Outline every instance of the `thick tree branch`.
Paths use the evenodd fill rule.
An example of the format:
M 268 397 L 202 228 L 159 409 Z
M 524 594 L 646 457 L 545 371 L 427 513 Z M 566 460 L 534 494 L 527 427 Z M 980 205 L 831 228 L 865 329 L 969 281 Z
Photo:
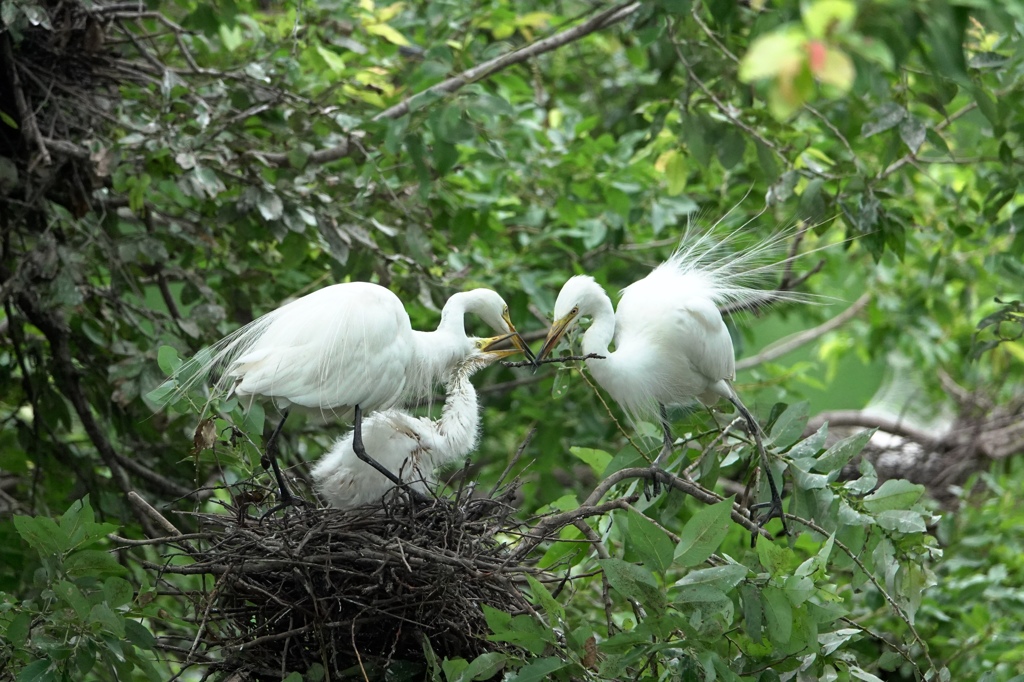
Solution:
M 574 27 L 473 67 L 425 90 L 415 94 L 374 116 L 372 121 L 398 118 L 410 112 L 425 100 L 454 92 L 466 85 L 483 79 L 512 65 L 524 62 L 534 57 L 554 50 L 621 21 L 633 14 L 641 7 L 641 2 L 630 2 L 613 7 Z M 338 145 L 311 153 L 306 160 L 306 165 L 327 163 L 349 156 L 353 146 L 347 138 Z M 288 153 L 251 151 L 251 154 L 272 165 L 287 167 L 290 163 Z
M 754 356 L 740 360 L 736 364 L 736 371 L 744 370 L 776 359 L 798 348 L 819 338 L 825 334 L 838 328 L 857 315 L 866 307 L 870 300 L 870 294 L 864 294 L 848 308 L 838 315 L 816 327 L 797 333 L 773 343 Z
M 27 319 L 41 331 L 50 345 L 53 364 L 53 376 L 62 393 L 71 403 L 87 435 L 108 469 L 115 484 L 126 495 L 132 493 L 132 486 L 125 471 L 120 465 L 118 456 L 93 414 L 80 382 L 78 373 L 74 365 L 68 337 L 70 333 L 64 321 L 57 311 L 49 309 L 42 303 L 34 290 L 25 288 L 15 294 L 15 301 Z M 154 536 L 159 534 L 149 518 L 143 514 L 137 517 L 147 534 Z M 0 276 L 6 279 L 10 274 L 4 267 L 0 272 Z
M 9 32 L 0 37 L 0 53 L 7 68 L 15 102 L 27 142 L 35 144 L 40 159 L 44 165 L 48 165 L 52 162 L 46 145 L 36 123 L 35 116 L 24 95 L 11 43 L 12 38 Z
M 810 419 L 805 430 L 808 433 L 814 433 L 826 422 L 831 426 L 873 428 L 914 441 L 929 449 L 935 448 L 941 443 L 941 439 L 937 439 L 929 432 L 909 426 L 898 419 L 866 413 L 858 410 L 836 410 L 821 413 Z

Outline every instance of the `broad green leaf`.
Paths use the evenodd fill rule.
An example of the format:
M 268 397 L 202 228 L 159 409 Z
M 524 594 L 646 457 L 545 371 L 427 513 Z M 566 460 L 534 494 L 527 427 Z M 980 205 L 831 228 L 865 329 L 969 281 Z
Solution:
M 608 558 L 598 560 L 610 585 L 625 597 L 634 599 L 647 609 L 654 611 L 663 611 L 665 606 L 665 596 L 651 572 L 643 567 L 632 564 L 616 558 Z
M 146 650 L 151 650 L 155 644 L 156 640 L 152 633 L 142 623 L 127 617 L 124 622 L 125 633 L 128 640 L 137 647 Z
M 892 102 L 887 102 L 874 110 L 871 115 L 871 119 L 862 125 L 861 134 L 864 137 L 869 137 L 897 126 L 908 116 L 907 111 L 901 106 Z
M 130 603 L 134 597 L 134 587 L 127 581 L 118 577 L 109 577 L 104 582 L 103 588 L 105 601 L 112 609 L 117 609 Z
M 161 370 L 167 375 L 171 375 L 181 366 L 182 362 L 175 348 L 170 346 L 164 345 L 159 348 L 157 358 L 158 364 Z
M 54 592 L 74 610 L 79 620 L 84 622 L 88 617 L 90 612 L 91 606 L 88 600 L 76 584 L 65 580 L 60 580 L 53 587 Z
M 481 680 L 488 680 L 494 677 L 503 670 L 509 659 L 507 654 L 500 652 L 487 652 L 479 656 L 469 663 L 457 678 L 459 682 L 471 682 Z
M 402 34 L 388 24 L 379 23 L 366 26 L 367 32 L 382 37 L 386 40 L 396 45 L 404 47 L 408 47 L 410 43 Z
M 728 564 L 726 565 L 691 571 L 676 583 L 676 586 L 695 585 L 703 584 L 716 587 L 721 590 L 728 590 L 737 585 L 747 575 L 748 570 L 745 566 L 737 564 Z
M 85 549 L 72 554 L 64 561 L 64 569 L 69 577 L 99 577 L 109 575 L 125 575 L 127 571 L 116 559 L 113 555 L 105 551 Z
M 646 517 L 632 509 L 627 513 L 628 525 L 628 541 L 647 567 L 662 573 L 672 564 L 674 548 L 673 543 L 666 534 Z
M 549 624 L 553 627 L 557 627 L 565 617 L 565 611 L 561 604 L 553 597 L 545 586 L 532 576 L 527 573 L 526 578 L 528 583 L 535 603 L 539 603 L 549 618 Z
M 123 638 L 125 635 L 124 618 L 116 614 L 104 603 L 100 603 L 93 606 L 89 614 L 89 624 L 99 624 L 102 629 L 118 638 Z
M 7 641 L 12 644 L 17 649 L 24 649 L 29 634 L 32 617 L 28 612 L 20 612 L 7 625 L 6 631 L 3 634 Z
M 802 6 L 803 21 L 810 35 L 820 38 L 839 33 L 844 33 L 850 29 L 857 14 L 857 7 L 855 3 L 849 0 L 815 0 Z
M 813 467 L 815 470 L 825 473 L 831 473 L 841 470 L 853 457 L 861 452 L 876 430 L 872 429 L 863 431 L 843 439 L 833 445 L 817 459 Z
M 785 594 L 781 589 L 769 585 L 762 588 L 762 605 L 766 621 L 768 637 L 775 643 L 781 645 L 788 643 L 791 637 L 793 628 L 793 612 L 791 604 Z
M 910 533 L 925 532 L 926 528 L 926 524 L 920 512 L 902 509 L 891 509 L 877 513 L 875 519 L 878 525 L 883 528 L 904 533 Z
M 674 556 L 674 563 L 683 567 L 694 566 L 704 561 L 716 551 L 730 529 L 733 498 L 731 497 L 699 510 L 687 523 L 680 534 L 680 540 L 675 549 Z
M 554 635 L 547 627 L 536 621 L 531 615 L 520 615 L 514 616 L 484 604 L 482 606 L 486 621 L 493 634 L 488 637 L 489 641 L 507 642 L 521 646 L 536 655 L 540 655 Z
M 693 584 L 691 585 L 684 585 L 672 588 L 670 597 L 675 604 L 691 603 L 731 602 L 729 596 L 721 589 L 713 585 L 703 584 Z
M 15 515 L 13 519 L 14 525 L 20 536 L 42 555 L 58 555 L 68 550 L 70 543 L 67 536 L 50 517 L 32 517 Z
M 762 35 L 756 38 L 741 60 L 738 73 L 740 81 L 747 83 L 762 79 L 776 77 L 780 72 L 790 68 L 802 59 L 802 48 L 806 38 L 802 31 L 794 28 L 788 28 Z
M 597 476 L 602 476 L 609 463 L 612 461 L 612 456 L 605 451 L 596 449 L 571 446 L 570 453 L 591 467 Z
M 924 485 L 915 484 L 903 479 L 891 479 L 884 482 L 876 491 L 865 497 L 863 502 L 865 509 L 875 514 L 889 510 L 902 510 L 909 509 L 925 493 Z
M 34 661 L 23 668 L 20 672 L 17 679 L 18 682 L 42 682 L 52 680 L 57 680 L 58 678 L 49 674 L 49 670 L 53 663 L 48 659 L 40 659 Z
M 317 46 L 316 50 L 319 55 L 324 61 L 327 66 L 335 76 L 343 74 L 345 70 L 345 64 L 341 56 L 331 50 L 321 46 Z
M 772 445 L 778 448 L 788 447 L 797 441 L 806 427 L 809 416 L 809 405 L 805 400 L 787 407 L 783 413 L 776 420 L 771 430 L 770 439 Z
M 509 678 L 506 678 L 507 682 L 540 682 L 551 679 L 551 674 L 572 664 L 557 657 L 547 657 L 532 662 L 520 668 L 518 672 Z
M 792 552 L 786 548 L 777 545 L 771 542 L 759 542 L 756 546 L 756 551 L 761 565 L 773 576 L 777 576 L 781 575 L 786 571 Z

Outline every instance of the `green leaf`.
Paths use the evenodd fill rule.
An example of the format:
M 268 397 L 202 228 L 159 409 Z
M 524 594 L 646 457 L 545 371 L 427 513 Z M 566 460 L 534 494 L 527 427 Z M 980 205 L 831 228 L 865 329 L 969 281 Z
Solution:
M 125 637 L 124 617 L 115 614 L 104 602 L 93 606 L 89 614 L 89 624 L 99 624 L 102 629 L 120 639 Z
M 792 635 L 793 625 L 793 610 L 791 604 L 783 591 L 778 588 L 769 585 L 764 587 L 762 591 L 762 606 L 765 617 L 769 638 L 778 645 L 784 645 L 789 642 Z
M 788 406 L 775 422 L 771 429 L 770 439 L 773 446 L 780 448 L 788 447 L 798 440 L 806 427 L 809 417 L 809 405 L 807 401 L 801 402 Z
M 491 679 L 504 669 L 509 659 L 507 654 L 499 652 L 489 652 L 480 655 L 467 665 L 458 677 L 458 682 L 470 682 Z
M 382 37 L 389 42 L 402 47 L 408 47 L 411 43 L 399 32 L 388 24 L 380 23 L 369 25 L 365 27 L 368 33 Z
M 158 349 L 157 362 L 162 372 L 167 375 L 172 375 L 182 365 L 182 361 L 174 347 L 163 345 Z
M 815 461 L 813 468 L 818 471 L 825 473 L 832 473 L 840 470 L 855 456 L 861 452 L 876 430 L 872 429 L 863 431 L 843 439 L 834 444 Z
M 596 449 L 571 446 L 570 453 L 591 467 L 597 476 L 602 476 L 609 463 L 612 461 L 612 456 L 605 451 Z
M 715 587 L 724 591 L 735 587 L 748 573 L 747 567 L 737 564 L 728 564 L 726 565 L 691 571 L 676 583 L 676 586 L 695 585 L 702 584 Z
M 4 111 L 0 110 L 0 122 L 15 130 L 19 130 L 19 127 L 15 119 L 14 119 Z
M 675 549 L 674 556 L 674 563 L 683 567 L 694 566 L 706 560 L 715 552 L 726 536 L 730 527 L 733 498 L 731 497 L 699 510 L 687 523 L 680 534 L 680 540 Z
M 70 548 L 70 543 L 66 534 L 58 527 L 57 523 L 48 517 L 30 517 L 17 515 L 13 517 L 14 525 L 20 536 L 43 556 L 59 555 L 66 551 Z
M 40 659 L 34 661 L 23 668 L 17 678 L 18 682 L 42 682 L 45 680 L 57 679 L 48 674 L 50 668 L 53 663 L 48 659 Z
M 634 599 L 650 610 L 662 612 L 665 607 L 666 600 L 664 592 L 658 586 L 653 574 L 646 568 L 632 564 L 616 558 L 607 558 L 598 560 L 610 585 L 625 597 Z
M 69 577 L 100 577 L 106 575 L 123 575 L 128 572 L 111 554 L 105 551 L 88 549 L 75 552 L 64 561 L 64 569 Z
M 29 635 L 32 617 L 28 612 L 21 612 L 16 615 L 7 625 L 4 635 L 7 641 L 17 649 L 24 649 Z
M 556 657 L 549 657 L 537 660 L 523 667 L 515 674 L 512 677 L 506 678 L 506 682 L 541 682 L 550 679 L 551 674 L 572 664 L 568 661 L 564 661 Z
M 674 548 L 673 544 L 667 535 L 645 516 L 633 510 L 629 510 L 627 514 L 628 524 L 628 541 L 646 566 L 663 573 L 672 565 Z
M 482 606 L 487 623 L 493 634 L 488 637 L 489 641 L 507 642 L 521 646 L 535 655 L 540 655 L 555 635 L 547 627 L 536 621 L 531 615 L 520 615 L 514 616 L 484 604 Z
M 319 46 L 315 49 L 328 68 L 335 76 L 339 76 L 343 74 L 345 70 L 345 64 L 341 56 L 331 50 L 321 46 Z
M 545 586 L 532 576 L 527 573 L 526 578 L 531 590 L 535 603 L 539 603 L 549 618 L 549 622 L 552 627 L 557 626 L 565 617 L 565 611 L 561 604 L 553 597 Z
M 857 13 L 857 5 L 849 0 L 816 0 L 802 6 L 803 22 L 811 36 L 821 38 L 845 32 L 851 28 Z
M 84 621 L 88 618 L 91 607 L 89 602 L 77 585 L 64 579 L 54 584 L 53 589 L 56 594 L 74 610 L 79 620 Z
M 103 588 L 105 601 L 113 610 L 130 603 L 134 597 L 134 587 L 127 581 L 118 577 L 109 577 L 104 582 Z
M 755 39 L 740 63 L 738 75 L 741 82 L 748 83 L 761 79 L 774 78 L 782 71 L 803 58 L 802 51 L 806 37 L 802 31 L 793 27 L 762 35 Z
M 756 550 L 760 564 L 773 576 L 778 576 L 783 574 L 786 570 L 791 552 L 770 542 L 759 542 L 756 546 Z
M 675 149 L 667 153 L 668 157 L 665 166 L 665 173 L 668 184 L 667 189 L 668 194 L 672 196 L 678 195 L 685 189 L 688 179 L 688 174 L 686 160 L 683 154 Z
M 568 391 L 572 382 L 573 369 L 568 367 L 559 367 L 555 375 L 552 388 L 552 397 L 557 399 L 563 397 Z
M 877 513 L 875 518 L 878 525 L 883 528 L 904 533 L 923 533 L 926 529 L 926 523 L 920 512 L 902 509 L 891 509 Z
M 864 498 L 864 506 L 868 511 L 876 514 L 888 510 L 902 510 L 909 509 L 925 493 L 924 485 L 915 484 L 903 479 L 891 479 L 884 482 L 876 491 Z
M 863 124 L 861 131 L 861 135 L 866 138 L 893 128 L 899 125 L 908 115 L 906 109 L 899 105 L 893 102 L 888 102 L 876 108 L 871 114 L 869 121 Z
M 139 622 L 128 617 L 124 622 L 125 635 L 129 641 L 137 647 L 146 650 L 152 650 L 156 642 L 154 635 L 143 625 Z

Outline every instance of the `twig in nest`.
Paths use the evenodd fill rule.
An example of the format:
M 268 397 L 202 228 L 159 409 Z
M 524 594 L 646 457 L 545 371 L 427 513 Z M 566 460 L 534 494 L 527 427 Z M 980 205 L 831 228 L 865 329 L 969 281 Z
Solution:
M 593 353 L 581 356 L 576 356 L 572 355 L 568 356 L 552 357 L 531 361 L 523 361 L 509 362 L 503 361 L 499 363 L 506 367 L 535 367 L 541 364 L 560 363 L 564 363 L 576 361 L 583 361 L 591 359 L 606 359 L 606 356 Z

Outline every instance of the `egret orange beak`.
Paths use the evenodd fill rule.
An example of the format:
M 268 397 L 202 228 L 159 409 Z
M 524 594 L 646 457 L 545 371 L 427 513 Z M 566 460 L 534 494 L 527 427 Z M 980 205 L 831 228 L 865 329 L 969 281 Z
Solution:
M 576 314 L 571 313 L 554 322 L 549 329 L 546 339 L 537 357 L 537 361 L 542 360 L 548 356 L 564 335 L 576 317 Z
M 510 333 L 494 337 L 477 339 L 476 344 L 480 351 L 496 357 L 500 359 L 524 352 L 525 344 L 516 330 Z M 496 347 L 510 340 L 514 348 L 498 348 Z M 533 357 L 531 352 L 529 356 L 532 362 Z M 527 347 L 526 352 L 529 352 Z
M 502 317 L 512 335 L 511 339 L 513 344 L 519 352 L 522 352 L 531 363 L 535 363 L 535 357 L 532 351 L 518 332 L 512 322 L 507 310 L 503 313 Z

